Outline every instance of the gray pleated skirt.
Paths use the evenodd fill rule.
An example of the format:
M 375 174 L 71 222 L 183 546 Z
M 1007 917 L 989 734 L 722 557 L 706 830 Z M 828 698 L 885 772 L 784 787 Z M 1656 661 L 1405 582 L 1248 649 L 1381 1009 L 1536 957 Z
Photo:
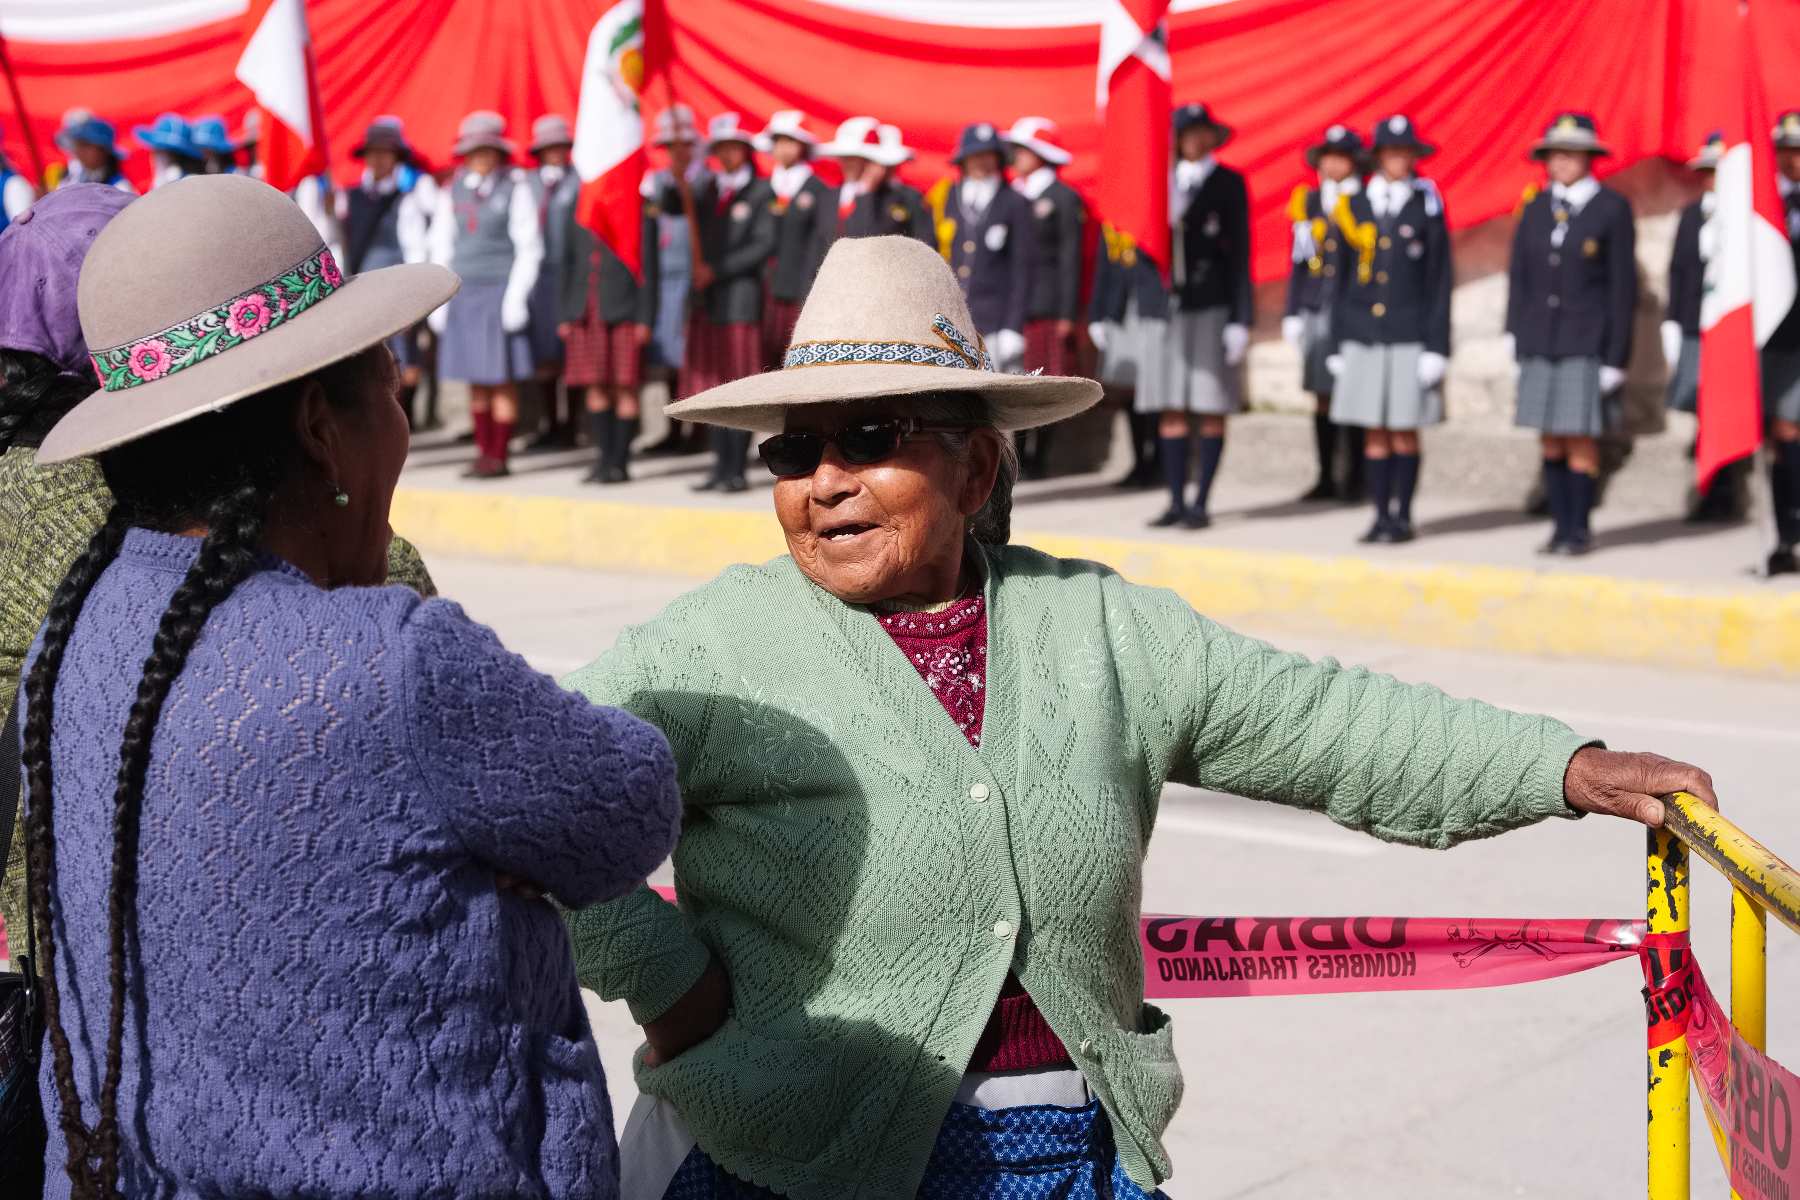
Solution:
M 1196 311 L 1177 311 L 1171 320 L 1171 385 L 1162 411 L 1180 411 L 1208 415 L 1223 415 L 1240 411 L 1243 407 L 1244 381 L 1243 363 L 1229 367 L 1224 360 L 1223 332 L 1229 321 L 1229 310 L 1222 305 Z
M 1800 423 L 1800 350 L 1766 349 L 1761 354 L 1763 404 L 1766 419 Z
M 1331 395 L 1337 384 L 1326 363 L 1332 351 L 1330 343 L 1330 322 L 1328 310 L 1320 310 L 1301 312 L 1303 324 L 1300 351 L 1302 359 L 1302 389 L 1315 395 Z
M 1338 349 L 1344 363 L 1333 394 L 1330 415 L 1333 423 L 1368 428 L 1410 431 L 1443 421 L 1442 387 L 1422 388 L 1418 378 L 1418 364 L 1424 348 L 1420 343 L 1375 345 L 1345 341 Z
M 461 381 L 478 386 L 496 386 L 531 378 L 535 367 L 529 338 L 525 333 L 511 334 L 504 332 L 500 316 L 506 283 L 464 283 L 461 289 L 448 303 L 445 330 L 440 340 L 438 371 L 442 378 Z
M 1133 407 L 1138 412 L 1162 412 L 1168 387 L 1169 321 L 1140 315 L 1136 296 L 1128 298 L 1123 322 L 1106 322 L 1106 347 L 1101 356 L 1100 377 L 1103 383 L 1134 388 Z
M 1666 407 L 1672 411 L 1693 413 L 1697 411 L 1697 397 L 1699 378 L 1700 341 L 1698 337 L 1684 336 L 1677 362 L 1670 378 L 1666 395 Z
M 1528 357 L 1522 361 L 1519 379 L 1515 425 L 1535 429 L 1549 436 L 1598 437 L 1607 431 L 1607 418 L 1599 383 L 1600 362 L 1597 357 L 1571 356 L 1560 358 Z

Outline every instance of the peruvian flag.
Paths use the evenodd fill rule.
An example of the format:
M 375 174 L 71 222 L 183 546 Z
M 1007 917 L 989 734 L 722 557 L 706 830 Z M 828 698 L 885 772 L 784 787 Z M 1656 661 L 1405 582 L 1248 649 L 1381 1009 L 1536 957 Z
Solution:
M 1169 177 L 1171 101 L 1171 66 L 1165 25 L 1170 0 L 1103 0 L 1096 102 L 1102 116 L 1101 158 L 1096 200 L 1100 219 L 1130 236 L 1167 278 L 1170 261 Z
M 1777 188 L 1770 112 L 1754 46 L 1749 6 L 1734 5 L 1736 26 L 1731 61 L 1719 64 L 1718 78 L 1739 83 L 1723 117 L 1725 152 L 1715 173 L 1716 208 L 1709 221 L 1714 252 L 1708 263 L 1701 315 L 1701 347 L 1696 464 L 1698 486 L 1704 491 L 1720 467 L 1755 452 L 1761 442 L 1762 424 L 1759 349 L 1783 320 L 1797 297 L 1785 208 Z
M 601 15 L 588 40 L 580 87 L 571 161 L 582 182 L 576 213 L 578 222 L 590 229 L 641 279 L 642 265 L 640 189 L 646 167 L 645 140 L 639 100 L 646 78 L 644 0 L 621 0 Z
M 262 113 L 262 129 L 258 155 L 265 181 L 282 191 L 291 191 L 306 177 L 326 171 L 328 160 L 323 115 L 304 0 L 251 0 L 246 19 L 247 36 L 234 75 L 253 93 L 254 107 Z

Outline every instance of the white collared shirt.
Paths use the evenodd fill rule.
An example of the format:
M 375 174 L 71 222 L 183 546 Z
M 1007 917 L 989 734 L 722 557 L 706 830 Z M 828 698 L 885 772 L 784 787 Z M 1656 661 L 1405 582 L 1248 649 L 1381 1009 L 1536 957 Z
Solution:
M 1013 182 L 1013 187 L 1028 199 L 1034 201 L 1041 197 L 1057 177 L 1055 169 L 1045 164 L 1028 175 Z
M 717 185 L 721 194 L 730 193 L 734 195 L 746 188 L 753 178 L 752 168 L 748 163 L 732 172 L 720 174 L 717 178 Z
M 567 173 L 568 168 L 556 165 L 543 165 L 538 168 L 540 177 L 547 188 L 554 189 Z
M 1210 153 L 1199 160 L 1178 160 L 1175 165 L 1174 178 L 1176 190 L 1185 196 L 1197 190 L 1203 185 L 1217 164 L 1215 157 Z
M 790 201 L 804 186 L 807 180 L 813 176 L 812 168 L 805 162 L 798 162 L 790 166 L 776 166 L 769 175 L 770 184 L 778 198 Z
M 1321 211 L 1328 216 L 1334 211 L 1338 202 L 1341 197 L 1355 195 L 1362 191 L 1361 181 L 1353 175 L 1339 181 L 1335 181 L 1320 177 L 1319 188 Z
M 1378 173 L 1369 183 L 1367 193 L 1372 210 L 1377 218 L 1397 215 L 1410 200 L 1415 190 L 1413 177 L 1409 176 L 1403 179 L 1395 180 Z
M 1600 188 L 1599 181 L 1590 174 L 1570 185 L 1553 184 L 1551 190 L 1553 200 L 1568 207 L 1572 213 L 1579 213 L 1597 194 Z
M 964 209 L 974 212 L 984 212 L 997 194 L 1001 181 L 997 175 L 980 179 L 966 178 L 960 183 L 959 194 L 960 203 Z

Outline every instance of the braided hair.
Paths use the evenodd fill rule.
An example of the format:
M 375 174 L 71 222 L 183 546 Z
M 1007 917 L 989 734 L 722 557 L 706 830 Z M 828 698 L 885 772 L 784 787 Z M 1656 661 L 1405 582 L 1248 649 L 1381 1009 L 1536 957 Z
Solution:
M 272 496 L 300 461 L 293 435 L 294 412 L 307 385 L 316 380 L 333 403 L 348 407 L 361 402 L 382 346 L 311 375 L 105 453 L 99 463 L 116 500 L 110 516 L 69 571 L 53 600 L 27 686 L 22 756 L 28 789 L 27 848 L 32 860 L 30 904 L 43 938 L 41 977 L 60 1127 L 67 1141 L 67 1168 L 75 1200 L 116 1200 L 121 1197 L 118 1105 L 126 998 L 125 953 L 136 910 L 136 869 L 139 816 L 154 733 L 166 700 L 212 610 L 256 569 Z M 111 821 L 111 881 L 108 891 L 108 1017 L 97 1119 L 91 1127 L 83 1119 L 69 1038 L 61 1018 L 52 917 L 55 859 L 51 749 L 56 681 L 68 643 L 86 598 L 133 526 L 180 533 L 198 525 L 206 527 L 197 555 L 160 619 L 122 734 Z
M 64 371 L 48 358 L 28 351 L 0 349 L 0 454 L 16 445 L 36 448 L 56 422 L 97 387 L 93 374 L 80 374 Z

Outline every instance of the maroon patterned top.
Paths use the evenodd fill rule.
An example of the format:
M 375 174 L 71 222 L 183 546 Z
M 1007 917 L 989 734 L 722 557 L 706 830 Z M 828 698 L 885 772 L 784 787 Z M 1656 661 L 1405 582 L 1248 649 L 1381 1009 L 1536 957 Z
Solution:
M 985 707 L 988 626 L 984 596 L 978 595 L 960 600 L 938 612 L 900 612 L 880 614 L 877 619 L 918 672 L 971 745 L 979 748 Z M 1014 975 L 1010 974 L 967 1068 L 973 1073 L 1066 1067 L 1073 1065 L 1064 1047 Z

